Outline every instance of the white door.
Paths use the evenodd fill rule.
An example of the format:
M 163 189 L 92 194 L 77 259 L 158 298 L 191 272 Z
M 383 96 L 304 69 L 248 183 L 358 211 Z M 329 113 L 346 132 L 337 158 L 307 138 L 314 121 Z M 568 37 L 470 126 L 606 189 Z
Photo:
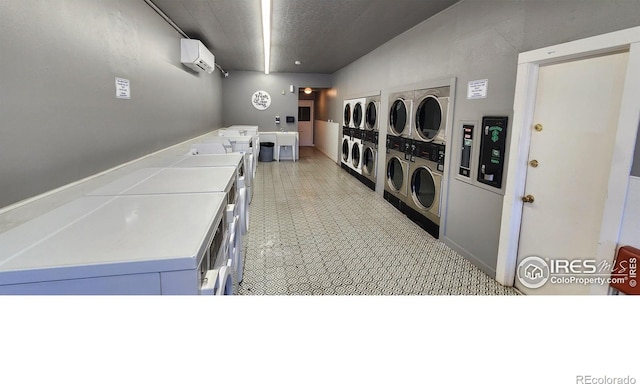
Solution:
M 587 271 L 579 262 L 569 269 L 564 268 L 556 269 L 549 267 L 557 260 L 597 260 L 597 248 L 602 226 L 607 189 L 615 142 L 628 57 L 628 53 L 618 53 L 545 66 L 540 66 L 537 89 L 526 180 L 525 196 L 531 196 L 534 200 L 523 204 L 518 251 L 516 287 L 527 294 L 584 294 L 605 292 L 608 286 L 556 283 L 563 274 L 576 276 L 576 271 Z M 526 259 L 534 256 L 546 261 L 548 278 L 542 287 L 530 288 L 538 283 L 536 267 L 544 267 L 534 259 Z M 534 277 L 523 284 L 521 279 L 528 273 Z M 607 262 L 613 262 L 613 253 Z
M 313 146 L 314 144 L 313 137 L 314 139 L 314 129 L 313 125 L 314 119 L 313 113 L 314 109 L 314 100 L 299 100 L 298 117 L 299 145 L 302 146 Z

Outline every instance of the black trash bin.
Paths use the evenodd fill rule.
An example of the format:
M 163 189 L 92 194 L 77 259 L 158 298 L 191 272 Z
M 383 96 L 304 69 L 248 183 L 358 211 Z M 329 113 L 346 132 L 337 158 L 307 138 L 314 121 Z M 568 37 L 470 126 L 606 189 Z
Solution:
M 273 161 L 274 143 L 272 142 L 260 142 L 259 161 L 262 162 L 269 162 Z

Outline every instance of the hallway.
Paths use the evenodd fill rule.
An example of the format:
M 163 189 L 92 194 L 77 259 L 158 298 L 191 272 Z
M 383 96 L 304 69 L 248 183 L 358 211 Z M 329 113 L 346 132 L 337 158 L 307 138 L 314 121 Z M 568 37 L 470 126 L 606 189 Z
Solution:
M 432 237 L 389 204 L 379 195 L 367 188 L 321 153 L 310 147 L 301 147 L 299 162 L 260 162 L 255 180 L 249 232 L 245 240 L 246 255 L 243 280 L 239 288 L 239 294 L 246 295 L 508 295 L 519 294 L 515 289 L 502 286 L 445 245 Z

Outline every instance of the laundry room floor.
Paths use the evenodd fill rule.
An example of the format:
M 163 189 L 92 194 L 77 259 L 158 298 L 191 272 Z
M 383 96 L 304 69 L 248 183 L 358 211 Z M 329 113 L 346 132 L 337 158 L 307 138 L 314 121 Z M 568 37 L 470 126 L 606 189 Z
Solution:
M 243 280 L 238 289 L 240 295 L 508 295 L 519 294 L 516 290 L 501 285 L 441 242 L 435 239 L 393 207 L 379 195 L 369 189 L 320 152 L 310 147 L 300 147 L 300 161 L 260 162 L 254 182 L 254 194 L 250 209 L 250 228 L 245 240 L 246 253 Z

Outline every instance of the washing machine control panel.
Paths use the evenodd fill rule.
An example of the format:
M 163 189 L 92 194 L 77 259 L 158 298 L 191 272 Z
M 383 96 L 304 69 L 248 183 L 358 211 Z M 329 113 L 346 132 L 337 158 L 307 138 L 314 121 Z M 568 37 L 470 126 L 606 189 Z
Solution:
M 401 137 L 391 135 L 387 135 L 387 141 L 386 152 L 389 153 L 391 149 L 392 150 L 399 152 L 404 152 L 405 150 L 405 143 L 406 139 Z
M 414 148 L 413 155 L 433 162 L 439 162 L 440 158 L 444 158 L 445 147 L 444 145 L 426 142 L 414 141 L 413 144 Z
M 438 155 L 437 166 L 437 170 L 441 172 L 444 172 L 445 151 L 445 146 L 443 145 L 438 145 Z
M 407 144 L 408 152 L 410 155 L 410 161 L 414 163 L 416 158 L 423 159 L 435 163 L 438 171 L 443 172 L 444 170 L 444 165 L 446 149 L 445 145 L 429 142 L 410 140 Z
M 366 130 L 362 132 L 362 136 L 363 140 L 369 143 L 375 144 L 375 147 L 377 150 L 378 146 L 378 132 L 370 130 Z

